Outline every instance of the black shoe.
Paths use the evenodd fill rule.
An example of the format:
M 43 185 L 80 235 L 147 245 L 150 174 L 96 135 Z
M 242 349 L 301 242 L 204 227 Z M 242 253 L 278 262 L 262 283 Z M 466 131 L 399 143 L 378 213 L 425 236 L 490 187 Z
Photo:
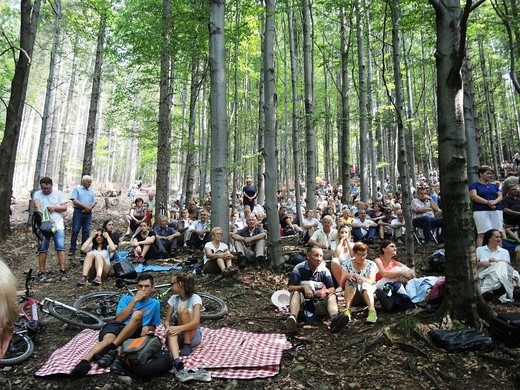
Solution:
M 90 370 L 91 369 L 91 365 L 88 361 L 84 360 L 81 360 L 74 368 L 71 372 L 70 375 L 75 377 L 79 377 L 86 376 Z
M 116 374 L 120 375 L 124 375 L 126 374 L 122 361 L 119 357 L 116 357 L 114 361 L 110 366 L 110 372 Z
M 333 316 L 332 316 L 330 328 L 330 332 L 333 333 L 337 333 L 348 324 L 349 320 L 350 319 L 346 316 L 342 314 L 338 314 Z
M 116 359 L 117 353 L 115 349 L 109 351 L 98 360 L 98 366 L 102 368 L 106 368 L 111 366 L 111 365 L 114 361 Z
M 255 258 L 255 267 L 257 270 L 261 269 L 261 267 L 264 261 L 264 256 L 259 256 Z
M 246 268 L 248 264 L 247 258 L 243 255 L 242 254 L 238 254 L 239 267 L 242 269 Z

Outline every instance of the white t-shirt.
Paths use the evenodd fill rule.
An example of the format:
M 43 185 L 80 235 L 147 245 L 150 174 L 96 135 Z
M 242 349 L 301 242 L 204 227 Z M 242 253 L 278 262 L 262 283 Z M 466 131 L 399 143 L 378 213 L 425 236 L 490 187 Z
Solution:
M 68 203 L 68 200 L 62 191 L 52 189 L 54 190 L 48 195 L 43 194 L 41 190 L 36 191 L 34 195 L 34 200 L 39 199 L 41 207 L 41 212 L 49 206 L 57 206 Z M 50 212 L 50 216 L 56 224 L 56 228 L 60 230 L 64 230 L 64 222 L 62 212 L 52 211 L 54 212 Z
M 497 247 L 493 252 L 487 245 L 476 247 L 476 261 L 479 262 L 483 261 L 487 261 L 492 258 L 510 263 L 510 256 L 509 252 L 505 249 L 501 247 Z M 484 267 L 480 267 L 476 270 L 479 274 L 487 269 Z
M 169 305 L 174 309 L 172 316 L 172 322 L 176 323 L 178 315 L 177 314 L 179 306 L 183 306 L 187 308 L 192 318 L 193 318 L 194 307 L 198 304 L 202 306 L 202 301 L 200 296 L 194 293 L 186 300 L 182 300 L 178 294 L 172 295 L 168 301 L 168 305 Z
M 211 253 L 225 252 L 229 250 L 228 246 L 224 243 L 221 242 L 218 248 L 217 248 L 214 246 L 212 241 L 211 241 L 207 243 L 206 242 L 204 249 L 204 264 L 206 264 L 210 259 L 207 258 L 206 253 L 206 248 L 208 248 L 213 252 Z

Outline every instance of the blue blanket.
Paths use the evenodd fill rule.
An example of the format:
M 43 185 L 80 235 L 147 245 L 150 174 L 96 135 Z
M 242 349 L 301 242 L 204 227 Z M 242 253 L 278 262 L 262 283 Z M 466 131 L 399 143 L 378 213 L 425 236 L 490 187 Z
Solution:
M 144 264 L 140 264 L 135 267 L 135 271 L 138 273 L 147 272 L 157 272 L 175 270 L 179 270 L 183 268 L 182 266 L 173 265 L 171 266 L 151 265 L 142 266 Z

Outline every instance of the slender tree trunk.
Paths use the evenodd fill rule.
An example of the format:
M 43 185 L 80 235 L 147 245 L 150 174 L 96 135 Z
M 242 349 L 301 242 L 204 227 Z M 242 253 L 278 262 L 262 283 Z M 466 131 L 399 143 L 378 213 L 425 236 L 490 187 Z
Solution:
M 306 162 L 307 166 L 306 173 L 306 207 L 310 209 L 315 209 L 316 202 L 315 197 L 316 178 L 317 174 L 316 164 L 317 160 L 316 145 L 316 131 L 314 123 L 314 94 L 313 75 L 314 71 L 313 64 L 313 52 L 312 48 L 313 42 L 311 8 L 311 4 L 310 0 L 303 0 L 303 64 L 304 72 L 305 116 L 306 152 Z
M 233 164 L 239 164 L 241 155 L 240 134 L 238 118 L 239 118 L 238 84 L 239 64 L 239 42 L 241 38 L 240 29 L 240 23 L 241 23 L 239 2 L 235 0 L 234 5 L 235 3 L 235 29 L 236 31 L 234 39 L 233 56 L 234 56 L 233 67 L 233 127 L 234 141 L 233 145 L 234 151 L 234 159 Z M 234 208 L 238 203 L 237 191 L 239 184 L 239 169 L 233 169 L 232 177 L 231 196 L 231 201 Z
M 96 130 L 98 110 L 101 90 L 101 82 L 103 59 L 104 41 L 105 43 L 107 16 L 107 11 L 103 10 L 101 12 L 97 40 L 95 66 L 93 75 L 92 88 L 90 102 L 86 136 L 81 176 L 88 174 L 91 174 L 92 170 L 94 145 L 94 141 Z
M 429 0 L 436 12 L 436 31 L 437 35 L 436 50 L 438 121 L 440 181 L 442 196 L 446 259 L 446 282 L 443 303 L 440 309 L 446 318 L 467 321 L 470 326 L 478 326 L 480 316 L 489 317 L 492 313 L 481 297 L 478 279 L 476 275 L 476 266 L 473 228 L 468 190 L 466 147 L 466 140 L 464 128 L 462 79 L 460 74 L 465 52 L 467 22 L 473 1 L 468 0 L 462 9 L 459 0 Z
M 274 62 L 274 48 L 275 18 L 276 4 L 275 0 L 266 0 L 265 13 L 266 11 L 265 26 L 265 40 L 263 64 L 265 85 L 265 146 L 264 153 L 266 169 L 265 173 L 266 199 L 266 210 L 269 223 L 268 247 L 268 251 L 270 262 L 273 267 L 278 267 L 283 264 L 284 260 L 282 250 L 277 204 L 277 185 L 278 179 L 277 174 L 276 141 L 276 100 L 275 85 Z
M 264 64 L 262 60 L 260 64 L 260 69 L 258 85 L 258 142 L 257 147 L 260 154 L 258 158 L 258 164 L 259 168 L 257 178 L 257 186 L 258 196 L 257 201 L 260 203 L 264 203 L 265 197 L 265 180 L 264 176 L 265 164 L 262 152 L 265 147 L 265 94 L 264 96 L 265 80 Z M 265 44 L 264 23 L 262 19 L 260 23 L 259 29 L 261 51 L 261 58 L 264 58 Z
M 350 166 L 349 162 L 350 156 L 350 126 L 349 97 L 348 93 L 349 85 L 349 60 L 350 38 L 350 34 L 352 30 L 350 30 L 349 37 L 347 37 L 347 18 L 345 12 L 345 7 L 340 7 L 341 24 L 340 28 L 341 44 L 341 64 L 342 68 L 341 73 L 341 128 L 340 136 L 341 142 L 340 158 L 341 172 L 341 181 L 343 190 L 342 197 L 342 203 L 347 204 L 349 199 L 350 181 Z
M 228 132 L 226 109 L 227 105 L 226 100 L 225 49 L 225 36 L 224 32 L 225 22 L 225 0 L 211 0 L 209 32 L 210 30 L 210 65 L 211 83 L 210 100 L 211 122 L 211 188 L 212 214 L 211 219 L 213 227 L 218 226 L 223 229 L 223 242 L 228 241 L 229 224 L 227 178 L 227 166 L 229 150 L 228 139 Z
M 170 49 L 171 45 L 172 18 L 171 13 L 171 0 L 163 0 L 162 5 L 162 30 L 161 37 L 160 70 L 159 103 L 158 132 L 156 178 L 156 203 L 155 222 L 159 223 L 159 214 L 157 211 L 162 203 L 167 209 L 169 201 L 169 181 L 171 169 L 170 159 L 171 155 L 171 113 L 173 90 L 172 92 L 173 78 L 173 73 Z
M 20 5 L 21 9 L 20 16 L 20 47 L 18 59 L 16 63 L 13 78 L 11 84 L 11 92 L 6 112 L 5 129 L 0 147 L 0 180 L 1 184 L 0 189 L 0 238 L 5 238 L 11 233 L 9 215 L 16 158 L 26 95 L 30 68 L 33 58 L 33 52 L 41 6 L 41 0 L 35 0 L 34 4 L 29 0 L 21 0 Z

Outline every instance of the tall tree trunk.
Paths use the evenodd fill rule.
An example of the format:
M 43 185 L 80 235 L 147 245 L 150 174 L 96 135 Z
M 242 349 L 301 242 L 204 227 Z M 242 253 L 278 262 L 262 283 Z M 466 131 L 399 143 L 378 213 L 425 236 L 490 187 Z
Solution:
M 437 37 L 436 46 L 437 90 L 440 181 L 443 200 L 443 207 L 446 260 L 446 284 L 441 312 L 448 318 L 466 321 L 472 326 L 478 326 L 480 316 L 489 317 L 492 312 L 481 297 L 478 279 L 476 275 L 476 266 L 472 215 L 470 209 L 467 174 L 466 141 L 464 127 L 462 82 L 460 72 L 464 57 L 467 23 L 472 6 L 472 1 L 468 0 L 463 10 L 459 0 L 429 0 L 436 12 L 436 31 Z
M 265 11 L 266 15 L 264 40 L 265 44 L 263 63 L 265 86 L 265 147 L 264 151 L 266 171 L 265 170 L 266 206 L 267 217 L 269 222 L 268 251 L 271 265 L 278 268 L 284 261 L 282 250 L 277 203 L 277 187 L 278 183 L 276 149 L 276 102 L 275 85 L 274 62 L 274 43 L 276 0 L 265 0 Z
M 81 176 L 92 173 L 92 169 L 95 133 L 96 133 L 97 118 L 100 96 L 101 82 L 103 59 L 103 52 L 106 33 L 107 13 L 106 9 L 101 11 L 97 40 L 96 52 L 91 94 L 85 144 Z
M 373 126 L 373 119 L 375 115 L 375 108 L 373 92 L 373 77 L 372 54 L 371 49 L 372 45 L 371 36 L 370 10 L 365 0 L 364 2 L 366 29 L 366 36 L 367 70 L 366 75 L 367 79 L 366 83 L 367 89 L 367 128 L 369 140 L 368 145 L 369 169 L 370 196 L 375 200 L 377 196 L 377 170 L 376 166 L 377 160 L 377 150 L 375 140 L 376 135 Z
M 240 23 L 241 23 L 239 2 L 235 0 L 234 4 L 235 18 L 235 31 L 236 29 L 234 40 L 233 55 L 234 59 L 232 64 L 233 68 L 233 128 L 234 140 L 233 144 L 234 152 L 234 159 L 233 164 L 239 164 L 241 155 L 240 134 L 238 119 L 239 117 L 238 85 L 239 71 L 239 42 L 241 38 L 240 29 Z M 237 195 L 237 191 L 239 184 L 239 169 L 234 168 L 232 173 L 231 200 L 233 207 L 236 207 L 239 201 Z
M 58 47 L 60 30 L 61 8 L 61 0 L 56 0 L 53 4 L 51 1 L 51 5 L 54 15 L 54 20 L 52 38 L 52 43 L 50 55 L 49 71 L 47 81 L 42 118 L 42 122 L 38 145 L 38 149 L 33 180 L 33 189 L 39 189 L 39 177 L 46 176 L 43 169 L 44 151 L 45 140 L 47 136 L 48 122 L 51 110 L 50 111 L 51 101 L 54 91 L 53 87 L 54 83 L 54 77 L 57 51 Z
M 365 67 L 366 67 L 364 48 L 363 31 L 363 13 L 361 7 L 361 0 L 355 0 L 356 24 L 357 43 L 358 65 L 359 91 L 358 90 L 359 102 L 359 160 L 358 171 L 360 175 L 360 196 L 362 201 L 367 201 L 369 196 L 368 193 L 368 175 L 369 171 L 368 162 L 368 150 L 367 145 L 368 141 L 367 122 L 367 84 Z
M 10 227 L 9 214 L 13 184 L 16 157 L 20 133 L 31 63 L 33 62 L 33 52 L 41 6 L 41 0 L 35 0 L 34 4 L 29 0 L 21 0 L 20 5 L 21 9 L 20 16 L 20 47 L 18 59 L 16 63 L 13 78 L 11 84 L 11 91 L 6 113 L 5 129 L 0 147 L 0 180 L 1 184 L 0 189 L 0 238 L 4 238 L 9 235 L 11 231 Z
M 211 83 L 210 100 L 211 122 L 211 188 L 212 214 L 211 219 L 213 227 L 218 226 L 223 229 L 223 241 L 227 243 L 229 228 L 227 177 L 228 148 L 228 132 L 226 109 L 227 105 L 226 98 L 225 51 L 225 36 L 224 32 L 225 22 L 225 0 L 211 0 L 209 29 L 210 33 L 210 65 Z
M 264 96 L 265 80 L 264 64 L 262 60 L 260 64 L 260 71 L 258 85 L 258 142 L 257 147 L 260 154 L 258 158 L 258 164 L 259 168 L 257 178 L 257 186 L 258 196 L 257 201 L 260 203 L 264 203 L 265 197 L 265 181 L 264 174 L 265 164 L 262 152 L 265 146 L 265 94 Z M 262 19 L 260 23 L 259 29 L 261 51 L 261 58 L 264 58 L 265 44 L 264 23 Z
M 160 62 L 159 110 L 158 125 L 156 180 L 156 201 L 155 222 L 159 223 L 159 213 L 157 212 L 161 204 L 164 204 L 167 210 L 169 200 L 169 183 L 171 167 L 170 156 L 171 158 L 171 113 L 173 90 L 172 92 L 173 78 L 173 63 L 171 60 L 171 35 L 172 29 L 171 0 L 163 0 L 162 7 L 162 24 Z
M 342 195 L 342 203 L 347 204 L 349 199 L 350 183 L 350 166 L 349 162 L 350 154 L 350 126 L 349 97 L 348 93 L 349 85 L 349 63 L 350 35 L 347 39 L 347 18 L 345 12 L 345 8 L 341 6 L 340 10 L 341 24 L 340 28 L 341 44 L 341 122 L 340 141 L 341 147 L 340 154 L 341 176 L 341 181 L 343 190 Z
M 414 243 L 411 207 L 410 209 L 411 202 L 410 185 L 409 187 L 410 176 L 406 146 L 406 137 L 404 125 L 404 99 L 400 57 L 399 33 L 400 7 L 399 0 L 390 0 L 390 6 L 392 17 L 392 47 L 393 51 L 392 56 L 393 60 L 395 92 L 395 112 L 397 123 L 398 154 L 399 179 L 401 186 L 403 205 L 403 211 L 405 216 L 406 232 L 406 261 L 409 266 L 414 266 Z
M 313 62 L 313 43 L 311 7 L 311 0 L 303 0 L 303 55 L 305 107 L 305 123 L 306 145 L 306 162 L 307 166 L 306 173 L 306 207 L 312 210 L 316 208 L 315 192 L 317 171 L 316 166 L 317 161 L 316 144 L 316 131 L 314 123 L 314 92 L 313 77 L 314 73 Z

